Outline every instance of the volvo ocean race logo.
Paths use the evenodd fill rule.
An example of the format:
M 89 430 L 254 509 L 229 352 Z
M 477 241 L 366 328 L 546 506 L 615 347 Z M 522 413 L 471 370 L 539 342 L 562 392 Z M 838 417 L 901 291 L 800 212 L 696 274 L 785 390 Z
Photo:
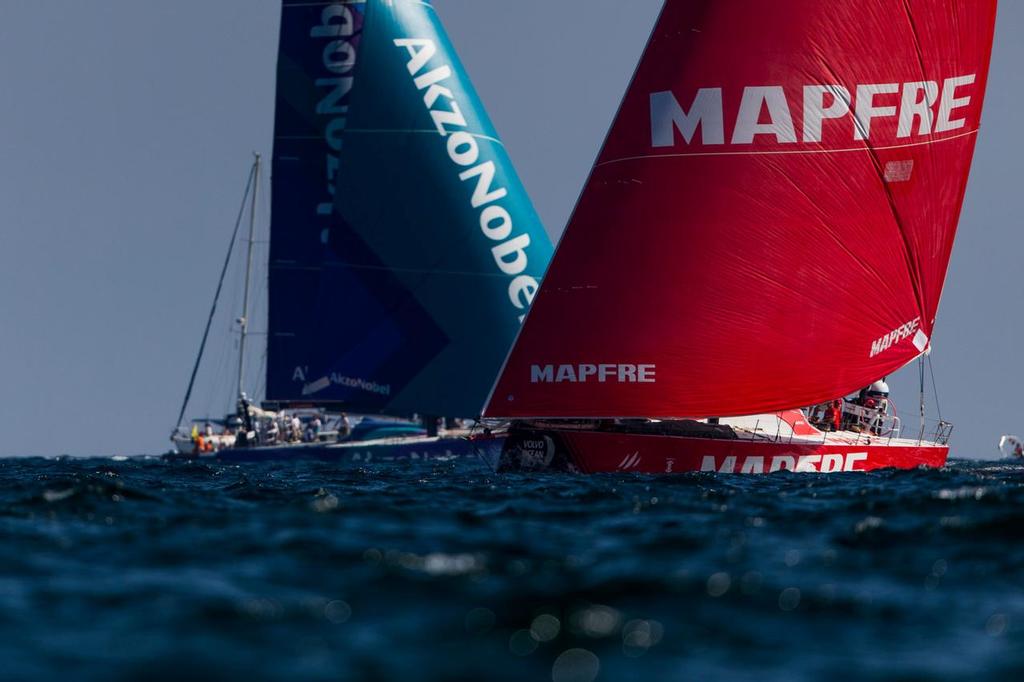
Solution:
M 505 275 L 512 278 L 507 291 L 512 304 L 517 310 L 526 311 L 540 285 L 535 278 L 525 273 L 528 265 L 527 248 L 530 244 L 529 233 L 514 234 L 513 216 L 499 202 L 509 194 L 505 187 L 495 187 L 496 166 L 493 160 L 481 158 L 481 150 L 475 135 L 467 130 L 469 125 L 453 92 L 445 83 L 453 84 L 454 75 L 450 65 L 444 63 L 428 70 L 428 65 L 438 52 L 436 42 L 430 39 L 395 39 L 394 45 L 408 52 L 407 68 L 416 88 L 423 93 L 423 101 L 430 114 L 438 135 L 446 140 L 447 155 L 458 170 L 458 176 L 461 181 L 475 183 L 470 201 L 472 209 L 478 212 L 479 228 L 489 241 L 498 243 L 490 249 L 497 268 Z
M 791 103 L 783 86 L 745 87 L 741 95 L 729 99 L 739 102 L 739 109 L 729 118 L 734 127 L 728 142 L 733 145 L 753 144 L 758 135 L 771 135 L 778 144 L 821 143 L 823 126 L 830 120 L 840 119 L 852 114 L 849 132 L 853 141 L 870 140 L 875 119 L 898 117 L 896 137 L 901 139 L 957 130 L 965 126 L 966 119 L 957 117 L 957 110 L 969 106 L 973 98 L 965 90 L 976 82 L 976 73 L 937 81 L 923 81 L 856 85 L 853 90 L 838 84 L 823 85 L 815 84 L 803 85 L 801 103 Z M 723 88 L 698 88 L 686 110 L 671 90 L 650 93 L 651 146 L 657 148 L 674 147 L 681 136 L 686 145 L 694 140 L 699 126 L 702 145 L 726 145 L 726 112 L 723 105 Z M 792 104 L 802 109 L 802 130 L 798 132 L 794 125 Z

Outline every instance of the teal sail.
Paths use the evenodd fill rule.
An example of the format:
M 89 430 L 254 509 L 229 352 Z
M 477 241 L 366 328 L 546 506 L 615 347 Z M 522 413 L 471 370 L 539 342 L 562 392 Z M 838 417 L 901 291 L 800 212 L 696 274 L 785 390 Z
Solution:
M 267 379 L 267 402 L 282 404 L 314 404 L 367 413 L 477 416 L 551 259 L 552 245 L 431 4 L 416 0 L 333 1 L 284 0 L 282 19 L 273 167 Z

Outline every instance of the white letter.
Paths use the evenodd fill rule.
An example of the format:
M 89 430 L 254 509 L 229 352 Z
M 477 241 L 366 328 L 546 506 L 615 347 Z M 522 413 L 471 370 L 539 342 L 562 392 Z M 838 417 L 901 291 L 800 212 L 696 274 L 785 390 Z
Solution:
M 872 345 L 869 357 L 874 357 L 884 350 L 881 348 L 882 344 L 882 339 L 878 339 L 873 342 Z
M 351 76 L 342 78 L 320 78 L 315 81 L 316 87 L 332 87 L 332 90 L 324 96 L 322 100 L 318 102 L 316 110 L 317 114 L 326 115 L 346 114 L 349 106 L 340 104 L 342 98 L 348 95 L 352 88 L 354 80 Z
M 791 115 L 784 89 L 779 86 L 770 86 L 766 87 L 745 87 L 731 144 L 751 144 L 755 136 L 761 134 L 773 134 L 779 143 L 793 143 L 797 142 Z M 767 105 L 770 123 L 759 123 L 763 105 Z
M 442 136 L 447 137 L 448 131 L 445 127 L 446 123 L 453 126 L 465 128 L 467 123 L 457 102 L 453 100 L 449 100 L 453 110 L 449 111 L 431 109 L 430 114 L 438 131 Z M 431 86 L 433 88 L 438 86 Z
M 716 472 L 717 468 L 714 456 L 704 456 L 702 461 L 701 472 Z
M 336 152 L 340 152 L 342 147 L 343 141 L 341 136 L 347 125 L 347 118 L 332 118 L 326 126 L 325 137 L 329 147 Z
M 527 275 L 521 275 L 513 279 L 509 287 L 509 296 L 514 306 L 518 309 L 525 309 L 531 304 L 539 285 L 534 277 Z
M 796 462 L 794 457 L 786 455 L 773 456 L 770 468 L 770 472 L 773 472 L 785 469 L 791 471 L 795 469 Z
M 500 244 L 492 249 L 493 256 L 500 270 L 506 274 L 512 276 L 522 273 L 526 268 L 528 260 L 524 250 L 530 243 L 530 238 L 528 234 L 522 234 L 509 241 Z M 508 255 L 516 256 L 511 263 L 505 260 Z
M 566 381 L 572 383 L 576 383 L 577 381 L 574 368 L 572 365 L 559 365 L 558 372 L 556 378 L 556 382 L 560 383 Z
M 610 364 L 599 364 L 599 383 L 605 383 L 609 375 L 615 376 L 616 372 L 616 365 Z
M 822 138 L 822 120 L 840 118 L 848 114 L 850 110 L 850 93 L 845 87 L 837 85 L 810 85 L 804 87 L 804 109 L 803 142 L 820 142 Z M 825 93 L 831 93 L 833 102 L 826 108 L 824 104 Z
M 848 472 L 860 470 L 855 468 L 855 463 L 867 460 L 868 455 L 865 451 L 860 453 L 851 453 L 847 454 L 846 460 L 843 471 Z
M 745 474 L 764 474 L 764 458 L 760 456 L 749 456 L 744 460 L 740 473 Z
M 971 100 L 970 96 L 959 98 L 955 98 L 955 92 L 957 87 L 973 84 L 976 77 L 975 73 L 970 75 L 946 79 L 944 83 L 934 132 L 943 132 L 958 129 L 964 126 L 965 119 L 950 119 L 953 110 L 970 104 Z
M 439 96 L 443 94 L 449 99 L 453 99 L 453 95 L 451 91 L 436 84 L 452 76 L 452 71 L 448 65 L 444 65 L 414 79 L 414 83 L 419 90 L 430 88 L 430 90 L 424 97 L 425 104 L 429 108 L 433 106 Z
M 420 39 L 395 39 L 393 45 L 406 48 L 410 56 L 410 60 L 407 65 L 408 70 L 411 75 L 418 73 L 436 53 L 436 46 L 434 42 L 430 40 Z
M 507 239 L 510 235 L 513 227 L 511 217 L 505 208 L 499 205 L 492 205 L 483 210 L 480 217 L 480 223 L 483 233 L 490 239 L 497 241 L 501 241 Z M 494 227 L 490 225 L 498 220 L 501 223 Z
M 656 366 L 652 364 L 637 365 L 638 375 L 637 383 L 656 383 L 655 374 L 655 370 Z
M 342 74 L 351 70 L 355 63 L 356 57 L 356 51 L 348 40 L 338 40 L 330 43 L 326 46 L 323 52 L 323 62 L 325 67 L 329 70 L 338 74 Z
M 885 116 L 894 116 L 897 111 L 896 106 L 874 107 L 874 98 L 876 94 L 889 94 L 898 92 L 900 84 L 891 83 L 887 84 L 880 84 L 858 85 L 856 97 L 856 114 L 854 140 L 864 140 L 870 138 L 871 122 L 873 118 Z
M 333 4 L 325 7 L 321 16 L 321 25 L 312 27 L 310 34 L 312 38 L 350 36 L 354 33 L 354 23 L 351 10 L 343 5 Z M 342 16 L 342 22 L 332 23 L 332 20 Z
M 471 201 L 473 208 L 483 206 L 506 196 L 508 191 L 504 188 L 500 188 L 490 191 L 496 173 L 494 161 L 488 161 L 460 174 L 459 177 L 463 182 L 475 176 L 479 176 Z
M 531 365 L 531 383 L 538 383 L 542 382 L 549 383 L 553 382 L 554 378 L 554 369 L 552 365 L 546 365 L 542 367 L 538 365 Z
M 822 462 L 820 470 L 823 473 L 831 473 L 840 471 L 843 465 L 843 456 L 839 454 L 826 454 L 822 456 Z
M 934 116 L 931 108 L 935 103 L 939 91 L 937 82 L 931 81 L 904 83 L 901 102 L 897 138 L 909 137 L 912 133 L 915 118 L 920 120 L 918 131 L 918 135 L 925 135 L 931 132 Z
M 619 383 L 637 383 L 636 370 L 636 366 L 631 364 L 624 364 L 619 365 L 618 378 Z
M 447 145 L 448 153 L 452 161 L 461 166 L 469 166 L 475 163 L 479 158 L 479 148 L 475 138 L 470 134 L 464 131 L 460 131 L 451 135 L 448 139 Z
M 426 106 L 429 109 L 433 108 L 438 98 L 444 96 L 451 102 L 453 110 L 457 110 L 458 107 L 451 90 L 437 84 L 431 84 L 424 95 L 423 99 Z
M 722 96 L 722 88 L 703 88 L 698 90 L 688 113 L 684 111 L 671 91 L 655 92 L 650 95 L 651 138 L 653 147 L 672 147 L 675 143 L 675 129 L 679 130 L 688 145 L 691 141 L 698 125 L 701 126 L 702 144 L 724 144 L 724 134 Z
M 735 473 L 735 469 L 737 460 L 737 457 L 731 455 L 726 457 L 721 466 L 718 470 L 719 473 L 724 473 L 731 474 Z
M 580 366 L 578 376 L 580 382 L 585 383 L 589 377 L 594 375 L 597 371 L 597 367 L 592 364 L 584 364 Z
M 800 455 L 796 464 L 795 471 L 800 472 L 818 472 L 817 464 L 821 461 L 822 455 Z

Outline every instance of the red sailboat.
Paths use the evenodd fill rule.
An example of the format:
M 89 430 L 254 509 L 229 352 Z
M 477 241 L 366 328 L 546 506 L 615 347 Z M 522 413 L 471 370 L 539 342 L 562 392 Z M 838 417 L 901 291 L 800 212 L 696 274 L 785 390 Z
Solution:
M 546 277 L 489 400 L 486 417 L 512 420 L 504 446 L 495 439 L 490 455 L 503 468 L 660 472 L 708 470 L 753 474 L 781 469 L 827 472 L 944 465 L 948 452 L 948 424 L 931 436 L 900 437 L 899 423 L 881 411 L 841 399 L 928 353 L 979 126 L 995 24 L 996 0 L 788 0 L 667 0 Z

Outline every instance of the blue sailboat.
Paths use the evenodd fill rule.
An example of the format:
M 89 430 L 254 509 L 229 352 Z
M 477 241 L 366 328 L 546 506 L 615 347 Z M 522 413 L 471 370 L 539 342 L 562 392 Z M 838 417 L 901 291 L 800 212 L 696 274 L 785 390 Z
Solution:
M 353 429 L 344 442 L 286 446 L 262 444 L 257 426 L 247 422 L 235 447 L 220 449 L 218 456 L 236 458 L 274 457 L 283 453 L 336 457 L 471 452 L 468 443 L 432 430 L 440 418 L 475 418 L 481 414 L 485 400 L 545 272 L 553 247 L 431 4 L 420 0 L 336 0 L 329 2 L 283 0 L 271 188 L 271 222 L 265 412 L 245 406 L 242 417 L 305 409 L 382 416 Z M 423 417 L 424 431 L 390 418 Z

